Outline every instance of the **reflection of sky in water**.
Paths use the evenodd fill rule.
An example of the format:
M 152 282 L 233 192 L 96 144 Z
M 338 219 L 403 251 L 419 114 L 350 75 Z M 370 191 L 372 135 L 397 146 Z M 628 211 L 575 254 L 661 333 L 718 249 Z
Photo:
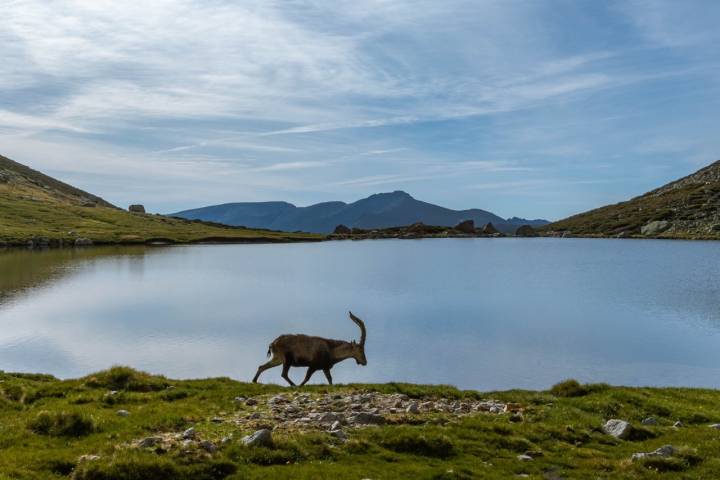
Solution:
M 299 332 L 343 339 L 358 338 L 357 327 L 345 317 L 350 308 L 368 323 L 367 368 L 347 360 L 332 371 L 337 381 L 452 383 L 466 388 L 497 389 L 514 387 L 541 388 L 565 378 L 628 384 L 720 386 L 720 335 L 720 244 L 695 242 L 562 240 L 548 239 L 450 240 L 341 242 L 317 244 L 204 246 L 147 249 L 145 254 L 77 259 L 62 268 L 66 273 L 0 307 L 0 369 L 46 372 L 62 376 L 78 376 L 118 363 L 178 377 L 227 376 L 248 380 L 265 357 L 268 345 L 278 334 Z M 265 373 L 262 380 L 281 383 L 279 368 Z M 304 372 L 293 370 L 290 375 L 300 380 Z

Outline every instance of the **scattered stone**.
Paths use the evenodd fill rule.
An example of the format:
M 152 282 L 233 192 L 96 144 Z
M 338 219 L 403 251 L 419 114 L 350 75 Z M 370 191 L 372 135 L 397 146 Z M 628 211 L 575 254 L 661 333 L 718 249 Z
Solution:
M 674 428 L 680 428 L 684 427 L 684 424 L 680 421 L 676 421 L 673 425 Z
M 336 421 L 331 425 L 330 429 L 331 431 L 335 431 L 340 429 L 341 427 L 341 423 L 340 421 Z
M 603 432 L 616 438 L 620 439 L 624 439 L 628 438 L 632 431 L 632 427 L 630 423 L 626 421 L 617 419 L 608 420 L 602 428 Z
M 242 439 L 242 443 L 247 446 L 272 446 L 272 435 L 270 430 L 266 429 L 262 429 L 257 431 L 251 435 L 246 436 Z
M 711 428 L 712 428 L 720 430 L 720 423 L 715 423 L 717 424 L 712 424 L 708 426 Z
M 353 416 L 348 419 L 349 423 L 357 425 L 380 425 L 385 423 L 386 421 L 384 417 L 380 415 L 366 412 L 361 412 Z
M 134 213 L 145 214 L 146 212 L 145 208 L 143 205 L 139 204 L 134 204 L 129 206 L 128 211 Z
M 224 419 L 220 417 L 213 417 L 211 420 L 212 424 L 213 423 L 219 424 L 224 422 Z
M 207 440 L 200 442 L 200 447 L 209 453 L 215 453 L 218 449 L 216 445 L 212 442 Z
M 418 414 L 420 411 L 417 402 L 411 402 L 406 409 L 406 412 L 409 413 L 414 414 Z
M 521 461 L 532 461 L 533 459 L 533 457 L 529 455 L 526 454 L 522 454 L 517 456 L 517 459 Z
M 194 439 L 196 435 L 196 432 L 194 427 L 190 427 L 182 433 L 182 438 L 187 440 L 188 439 Z
M 238 403 L 242 403 L 246 402 L 247 399 L 246 398 L 241 396 L 238 396 L 233 399 L 233 402 Z
M 123 409 L 116 411 L 116 415 L 120 416 L 121 417 L 128 417 L 130 414 L 130 412 L 126 410 L 121 410 Z
M 654 417 L 650 417 L 643 419 L 641 422 L 642 425 L 651 426 L 659 425 L 658 424 L 658 422 L 656 418 Z
M 342 418 L 336 414 L 331 412 L 328 412 L 323 414 L 318 418 L 318 422 L 325 424 L 333 424 L 338 422 L 343 419 Z
M 641 227 L 641 235 L 656 235 L 668 229 L 670 225 L 668 221 L 660 220 L 658 221 L 653 221 Z
M 652 452 L 643 452 L 635 453 L 631 456 L 631 460 L 634 461 L 640 460 L 645 458 L 658 457 L 670 457 L 675 454 L 676 450 L 672 445 L 665 445 Z
M 473 220 L 466 220 L 461 222 L 454 227 L 454 229 L 463 233 L 465 233 L 470 234 L 475 233 L 475 229 L 474 222 Z
M 245 402 L 246 405 L 249 406 L 254 406 L 258 404 L 258 402 L 256 399 L 252 398 L 248 398 Z
M 81 238 L 83 237 L 75 239 L 74 244 L 76 246 L 91 246 L 93 245 L 93 241 L 87 238 Z
M 220 445 L 227 445 L 231 443 L 233 438 L 231 433 L 230 435 L 222 438 L 220 443 L 222 444 Z
M 150 448 L 155 446 L 161 443 L 163 438 L 156 436 L 152 437 L 147 437 L 143 439 L 138 442 L 138 447 L 141 448 Z

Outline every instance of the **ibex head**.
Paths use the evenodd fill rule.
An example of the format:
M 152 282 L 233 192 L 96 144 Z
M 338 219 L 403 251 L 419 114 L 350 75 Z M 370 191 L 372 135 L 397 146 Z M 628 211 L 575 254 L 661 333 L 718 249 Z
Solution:
M 367 365 L 367 361 L 364 350 L 366 337 L 366 330 L 364 322 L 359 318 L 355 316 L 352 312 L 349 312 L 350 319 L 360 327 L 361 333 L 361 338 L 359 343 L 353 341 L 351 342 L 352 352 L 352 357 L 356 360 L 357 364 L 365 366 Z

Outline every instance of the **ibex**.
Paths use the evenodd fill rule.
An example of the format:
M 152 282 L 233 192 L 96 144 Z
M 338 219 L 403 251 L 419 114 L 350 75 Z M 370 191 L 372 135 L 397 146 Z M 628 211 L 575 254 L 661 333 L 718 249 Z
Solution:
M 360 343 L 328 339 L 300 334 L 288 335 L 283 335 L 274 340 L 269 347 L 268 356 L 272 355 L 271 360 L 259 367 L 252 382 L 257 383 L 260 374 L 266 370 L 282 364 L 283 366 L 282 376 L 291 386 L 296 385 L 288 376 L 289 367 L 309 367 L 301 386 L 305 385 L 317 370 L 322 370 L 328 381 L 332 386 L 332 377 L 330 371 L 335 364 L 349 358 L 354 358 L 359 365 L 367 365 L 367 362 L 364 349 L 366 337 L 366 329 L 363 321 L 349 312 L 350 319 L 359 326 L 361 333 Z

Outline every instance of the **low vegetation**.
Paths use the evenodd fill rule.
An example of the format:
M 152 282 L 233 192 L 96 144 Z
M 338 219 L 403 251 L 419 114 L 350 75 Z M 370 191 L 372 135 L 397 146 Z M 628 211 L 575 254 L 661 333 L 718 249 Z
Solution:
M 447 386 L 426 386 L 406 384 L 315 386 L 297 389 L 237 382 L 229 379 L 173 380 L 123 367 L 117 367 L 73 380 L 61 380 L 45 375 L 0 373 L 0 479 L 154 480 L 171 478 L 201 480 L 285 478 L 384 479 L 406 478 L 435 479 L 505 479 L 527 474 L 528 478 L 596 478 L 605 479 L 714 478 L 720 469 L 720 430 L 709 426 L 720 421 L 720 390 L 616 387 L 566 381 L 545 392 L 531 391 L 481 392 L 463 391 Z M 286 420 L 286 428 L 275 428 L 270 444 L 247 446 L 241 439 L 258 429 L 278 426 L 270 406 L 279 393 L 287 402 L 313 406 L 321 397 L 339 402 L 348 397 L 370 395 L 404 398 L 422 405 L 419 411 L 400 410 L 386 415 L 385 424 L 364 426 L 343 425 L 344 439 L 325 430 Z M 462 414 L 422 410 L 425 402 L 456 404 L 479 402 L 489 399 L 509 406 L 504 412 L 470 411 Z M 628 420 L 636 433 L 621 440 L 603 432 L 603 424 L 611 418 Z M 665 444 L 674 446 L 671 456 L 647 456 L 631 461 L 633 453 L 654 451 Z M 158 439 L 179 438 L 169 447 Z
M 607 206 L 576 215 L 540 228 L 546 234 L 569 234 L 582 236 L 619 237 L 645 237 L 691 239 L 720 239 L 720 162 L 716 162 L 693 174 L 625 202 Z M 643 227 L 649 226 L 656 221 L 655 228 L 643 231 Z
M 322 236 L 311 234 L 278 232 L 220 225 L 197 221 L 191 221 L 163 216 L 128 212 L 115 207 L 100 198 L 54 179 L 4 157 L 0 156 L 0 245 L 25 245 L 32 244 L 36 246 L 86 244 L 90 242 L 97 244 L 185 243 L 200 242 L 282 242 L 302 240 L 318 240 Z

